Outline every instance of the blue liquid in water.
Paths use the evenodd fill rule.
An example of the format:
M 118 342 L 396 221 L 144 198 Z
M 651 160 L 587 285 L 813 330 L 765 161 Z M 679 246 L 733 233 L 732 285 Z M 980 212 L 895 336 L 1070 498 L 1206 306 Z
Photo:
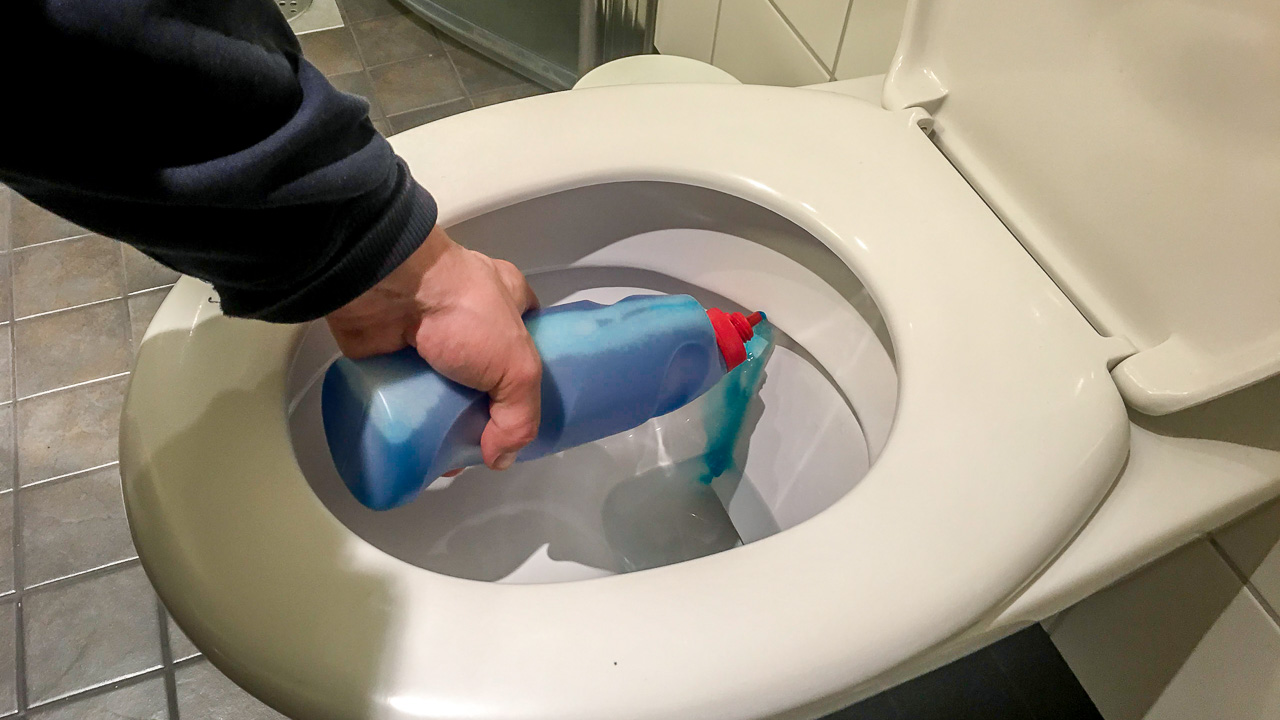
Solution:
M 729 373 L 707 393 L 704 402 L 704 425 L 707 435 L 706 452 L 700 457 L 703 467 L 698 481 L 708 484 L 730 470 L 743 470 L 736 467 L 735 450 L 746 422 L 749 408 L 759 391 L 764 379 L 764 369 L 774 349 L 772 326 L 765 319 L 755 329 L 755 336 L 746 343 L 747 360 Z
M 671 465 L 664 465 L 620 483 L 610 493 L 602 509 L 605 534 L 621 572 L 632 572 L 708 556 L 743 544 L 723 501 L 710 483 L 725 474 L 740 476 L 743 470 L 737 451 L 745 433 L 753 430 L 753 407 L 764 380 L 764 369 L 774 349 L 772 328 L 764 321 L 755 328 L 755 337 L 747 343 L 748 360 L 724 376 L 714 387 L 697 400 L 707 440 L 702 453 Z

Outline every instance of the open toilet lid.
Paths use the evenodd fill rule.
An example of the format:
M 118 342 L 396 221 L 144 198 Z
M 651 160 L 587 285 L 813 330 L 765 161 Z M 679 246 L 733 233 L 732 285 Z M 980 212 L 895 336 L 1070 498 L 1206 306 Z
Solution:
M 1028 3 L 1021 0 L 920 0 L 914 3 L 883 96 L 887 108 L 921 107 L 934 115 L 936 143 L 1102 334 L 1126 337 L 1138 350 L 1112 372 L 1128 404 L 1144 413 L 1163 414 L 1202 403 L 1280 372 L 1280 54 L 1280 5 L 1270 0 L 1206 0 Z

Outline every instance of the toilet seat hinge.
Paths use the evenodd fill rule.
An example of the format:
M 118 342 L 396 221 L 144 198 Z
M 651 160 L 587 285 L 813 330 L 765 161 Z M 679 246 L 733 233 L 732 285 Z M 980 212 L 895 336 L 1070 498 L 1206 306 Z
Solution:
M 1101 337 L 1103 351 L 1108 372 L 1112 371 L 1117 365 L 1126 359 L 1138 353 L 1139 349 L 1126 337 L 1121 335 Z
M 906 119 L 909 125 L 916 127 L 923 131 L 927 135 L 931 135 L 934 128 L 934 118 L 929 112 L 919 107 L 912 107 L 906 109 L 907 114 Z

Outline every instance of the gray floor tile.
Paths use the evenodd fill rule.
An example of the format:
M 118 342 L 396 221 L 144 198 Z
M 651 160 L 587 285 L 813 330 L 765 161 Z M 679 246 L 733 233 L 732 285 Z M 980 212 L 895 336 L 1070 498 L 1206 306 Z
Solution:
M 121 243 L 121 249 L 124 260 L 127 292 L 132 293 L 159 287 L 171 285 L 177 281 L 180 274 L 176 271 L 170 269 L 131 246 Z
M 7 402 L 13 399 L 12 379 L 13 375 L 13 351 L 12 324 L 0 325 L 0 402 Z
M 15 315 L 22 317 L 116 297 L 123 295 L 123 275 L 120 253 L 116 241 L 97 235 L 87 236 L 17 250 L 12 254 L 13 271 L 13 302 Z
M 163 678 L 154 678 L 85 699 L 57 705 L 53 708 L 33 711 L 27 715 L 32 720 L 168 720 L 168 710 Z
M 29 586 L 64 577 L 136 556 L 125 514 L 118 467 L 109 467 L 76 477 L 35 486 L 23 491 L 21 504 L 24 583 Z
M 28 690 L 33 703 L 49 700 L 158 666 L 161 662 L 154 594 L 140 566 L 135 566 L 79 582 L 74 582 L 30 593 L 24 599 L 24 630 Z
M 441 53 L 443 49 L 432 27 L 416 15 L 408 14 L 395 14 L 351 25 L 351 29 L 366 67 L 371 67 L 426 55 Z
M 443 55 L 415 58 L 370 69 L 375 95 L 384 113 L 389 116 L 465 97 L 451 61 Z
M 14 563 L 13 512 L 13 492 L 7 492 L 0 496 L 0 593 L 8 593 L 14 591 Z
M 390 137 L 393 133 L 393 132 L 389 123 L 386 119 L 377 119 L 372 121 L 373 126 L 379 133 L 385 137 Z
M 179 710 L 180 716 L 184 718 L 199 718 L 203 720 L 288 720 L 284 717 L 251 696 L 237 686 L 206 661 L 179 669 L 176 674 Z
M 403 14 L 411 12 L 405 6 L 395 0 L 339 0 L 339 4 L 345 14 L 348 23 L 356 23 L 373 18 L 394 14 Z
M 127 371 L 132 353 L 128 343 L 128 310 L 124 299 L 107 302 L 15 322 L 14 337 L 17 394 L 22 397 Z
M 178 661 L 199 655 L 201 653 L 172 618 L 167 616 L 170 649 L 173 660 Z
M 392 131 L 398 133 L 420 125 L 463 112 L 471 109 L 471 104 L 467 97 L 444 103 L 399 114 L 388 118 Z
M 20 401 L 17 409 L 16 428 L 18 440 L 18 479 L 24 484 L 83 470 L 116 460 L 119 419 L 127 377 L 87 385 Z
M 0 714 L 17 710 L 16 693 L 16 628 L 15 607 L 11 602 L 0 606 Z
M 0 253 L 0 322 L 5 322 L 12 319 L 12 311 L 11 296 L 9 290 L 11 283 L 11 276 L 9 270 L 11 262 L 11 253 Z M 3 222 L 3 218 L 0 218 L 0 222 Z M 0 233 L 5 232 L 1 228 Z
M 899 714 L 896 707 L 888 693 L 881 693 L 830 715 L 824 717 L 820 720 L 927 720 L 923 718 L 905 718 Z M 997 718 L 989 718 L 983 720 L 1001 720 Z
M 453 41 L 446 41 L 448 53 L 455 65 L 466 92 L 473 95 L 516 86 L 528 83 L 526 79 L 503 66 Z
M 134 353 L 138 350 L 146 330 L 162 302 L 170 291 L 171 287 L 166 287 L 133 295 L 128 298 L 128 305 L 131 327 L 131 335 Z
M 363 68 L 355 43 L 348 28 L 344 27 L 304 34 L 299 39 L 305 58 L 327 76 L 355 72 Z
M 0 490 L 12 488 L 15 469 L 14 454 L 14 411 L 12 402 L 0 406 Z
M 363 97 L 370 105 L 370 116 L 374 121 L 383 118 L 381 110 L 374 97 L 373 88 L 366 72 L 362 71 L 333 76 L 328 79 L 340 91 Z
M 496 90 L 471 96 L 473 105 L 478 108 L 518 99 L 544 94 L 550 91 L 535 84 L 526 82 L 520 85 Z
M 16 193 L 12 193 L 11 198 L 10 242 L 13 247 L 20 247 L 36 243 L 51 241 L 86 234 L 86 230 L 43 209 Z
M 8 187 L 0 184 L 0 251 L 6 251 L 11 248 L 9 231 L 11 199 L 12 193 Z

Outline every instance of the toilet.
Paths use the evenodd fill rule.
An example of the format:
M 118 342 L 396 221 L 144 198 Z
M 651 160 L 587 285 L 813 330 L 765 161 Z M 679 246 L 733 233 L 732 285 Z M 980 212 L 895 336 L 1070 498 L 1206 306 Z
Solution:
M 208 285 L 183 277 L 163 303 L 142 342 L 121 422 L 121 466 L 128 517 L 143 566 L 178 625 L 223 673 L 281 712 L 308 720 L 508 719 L 537 720 L 741 720 L 818 718 L 1046 618 L 1179 546 L 1280 494 L 1280 452 L 1252 440 L 1274 426 L 1280 367 L 1280 68 L 1274 60 L 1280 10 L 1265 2 L 1020 3 L 1014 0 L 914 1 L 882 94 L 868 102 L 865 80 L 796 89 L 741 85 L 689 61 L 638 57 L 594 71 L 578 89 L 501 104 L 434 122 L 390 139 L 440 206 L 440 221 L 460 243 L 519 265 L 545 304 L 679 291 L 728 309 L 765 309 L 778 334 L 755 401 L 728 431 L 699 403 L 631 432 L 498 473 L 473 468 L 386 514 L 364 509 L 341 488 L 325 450 L 315 385 L 337 350 L 322 323 L 286 327 L 225 317 Z M 711 448 L 730 451 L 710 484 L 700 484 Z

